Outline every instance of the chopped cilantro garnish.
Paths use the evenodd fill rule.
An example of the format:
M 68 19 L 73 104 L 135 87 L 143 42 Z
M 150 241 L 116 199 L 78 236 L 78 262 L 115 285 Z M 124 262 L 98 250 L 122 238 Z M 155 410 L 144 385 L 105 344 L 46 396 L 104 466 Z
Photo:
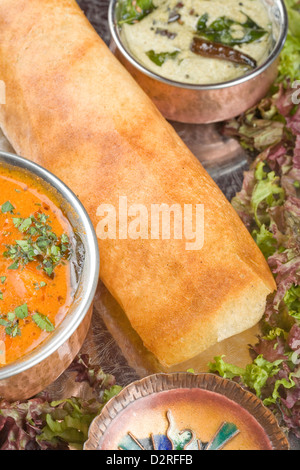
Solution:
M 22 335 L 21 334 L 18 324 L 18 322 L 7 328 L 6 329 L 6 334 L 13 337 L 18 336 Z
M 8 201 L 4 203 L 1 207 L 1 211 L 2 213 L 13 212 L 14 208 L 12 204 Z
M 30 218 L 23 219 L 21 218 L 14 218 L 13 220 L 15 225 L 19 230 L 21 232 L 26 232 L 32 223 L 32 219 Z
M 19 265 L 18 262 L 14 262 L 13 264 L 8 267 L 8 269 L 13 270 L 14 270 L 18 269 Z
M 4 318 L 1 314 L 0 319 L 0 325 L 4 326 L 5 328 L 5 333 L 9 336 L 13 337 L 22 335 L 19 326 L 19 321 L 16 317 L 15 313 L 11 312 L 9 312 Z
M 52 332 L 54 330 L 54 326 L 47 316 L 44 315 L 37 312 L 33 315 L 32 316 L 33 321 L 34 321 L 39 328 L 43 330 L 48 332 Z
M 40 283 L 36 282 L 34 283 L 35 289 L 35 290 L 39 290 L 41 288 L 46 286 L 47 284 L 46 282 L 42 281 Z
M 7 320 L 1 316 L 0 317 L 0 325 L 6 327 L 10 325 L 10 321 Z
M 6 246 L 6 250 L 3 255 L 7 258 L 14 260 L 8 269 L 13 270 L 17 269 L 21 266 L 27 265 L 30 261 L 38 261 L 40 266 L 48 276 L 52 276 L 55 269 L 62 261 L 69 258 L 71 250 L 69 238 L 66 234 L 62 234 L 60 240 L 52 230 L 48 216 L 42 212 L 26 218 L 14 217 L 13 222 L 18 231 L 24 235 L 24 238 L 15 241 L 15 244 Z
M 23 319 L 27 317 L 28 315 L 28 309 L 27 304 L 23 304 L 15 309 L 15 314 L 17 318 Z
M 0 315 L 0 325 L 5 327 L 5 333 L 11 337 L 20 336 L 21 334 L 21 330 L 19 320 L 24 320 L 25 318 L 31 320 L 42 330 L 48 332 L 52 332 L 55 328 L 51 321 L 47 316 L 37 312 L 31 315 L 29 313 L 27 304 L 23 304 L 15 308 L 14 312 L 9 312 L 5 315 Z

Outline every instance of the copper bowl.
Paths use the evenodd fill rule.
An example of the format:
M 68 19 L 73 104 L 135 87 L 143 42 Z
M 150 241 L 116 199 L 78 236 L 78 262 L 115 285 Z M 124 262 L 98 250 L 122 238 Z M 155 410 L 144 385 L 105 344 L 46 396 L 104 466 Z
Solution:
M 173 81 L 160 76 L 147 69 L 136 60 L 126 48 L 121 39 L 120 32 L 116 17 L 116 11 L 118 0 L 111 0 L 109 8 L 109 25 L 112 38 L 111 49 L 119 60 L 128 70 L 141 87 L 153 101 L 164 117 L 172 121 L 199 124 L 219 122 L 235 117 L 258 103 L 267 93 L 277 76 L 279 55 L 285 42 L 288 28 L 288 16 L 283 0 L 263 0 L 268 10 L 273 27 L 274 39 L 274 46 L 267 60 L 254 70 L 240 77 L 230 81 L 215 84 L 203 85 L 189 84 Z
M 33 179 L 38 180 L 48 193 L 52 193 L 64 214 L 70 222 L 75 234 L 79 237 L 81 246 L 80 255 L 82 259 L 80 273 L 76 283 L 77 287 L 73 303 L 68 313 L 63 321 L 47 339 L 31 352 L 14 362 L 0 368 L 0 397 L 11 401 L 28 399 L 43 390 L 61 375 L 61 374 L 71 363 L 83 344 L 90 325 L 93 307 L 93 301 L 99 277 L 99 255 L 97 239 L 91 222 L 84 208 L 77 198 L 69 188 L 51 173 L 39 166 L 21 157 L 4 152 L 0 152 L 0 164 L 12 169 L 16 169 L 30 175 Z
M 210 373 L 193 374 L 189 373 L 174 373 L 172 374 L 155 374 L 144 378 L 129 385 L 107 403 L 100 414 L 92 422 L 89 431 L 89 436 L 84 446 L 84 450 L 164 450 L 289 450 L 289 444 L 273 413 L 265 407 L 260 399 L 234 382 Z

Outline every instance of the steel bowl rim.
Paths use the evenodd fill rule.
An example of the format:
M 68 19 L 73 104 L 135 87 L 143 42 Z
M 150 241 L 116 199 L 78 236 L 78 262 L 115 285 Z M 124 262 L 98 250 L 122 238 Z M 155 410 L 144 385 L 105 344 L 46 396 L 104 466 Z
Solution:
M 288 16 L 286 7 L 283 0 L 276 0 L 280 8 L 282 20 L 283 19 L 281 31 L 275 46 L 271 53 L 263 64 L 248 73 L 229 81 L 203 85 L 179 82 L 161 76 L 151 71 L 137 61 L 131 53 L 127 50 L 120 37 L 117 24 L 115 20 L 115 8 L 119 0 L 110 0 L 108 12 L 108 22 L 111 35 L 114 42 L 119 50 L 128 61 L 138 70 L 149 77 L 166 85 L 183 89 L 199 91 L 217 90 L 237 86 L 257 77 L 272 65 L 279 55 L 285 43 L 288 32 Z
M 51 336 L 39 345 L 36 349 L 14 362 L 0 368 L 0 380 L 8 379 L 13 376 L 32 368 L 43 361 L 48 358 L 59 349 L 62 345 L 66 343 L 79 326 L 88 312 L 93 300 L 98 284 L 100 265 L 100 258 L 96 234 L 90 218 L 85 208 L 71 189 L 61 180 L 52 173 L 41 166 L 21 156 L 8 152 L 0 151 L 0 163 L 4 162 L 21 170 L 25 170 L 34 176 L 39 178 L 51 187 L 63 197 L 75 212 L 84 229 L 87 242 L 85 245 L 85 256 L 89 261 L 89 281 L 83 290 L 82 295 L 72 315 L 72 320 L 68 319 L 68 314 L 58 327 L 61 329 L 56 335 Z M 66 328 L 62 327 L 66 321 Z

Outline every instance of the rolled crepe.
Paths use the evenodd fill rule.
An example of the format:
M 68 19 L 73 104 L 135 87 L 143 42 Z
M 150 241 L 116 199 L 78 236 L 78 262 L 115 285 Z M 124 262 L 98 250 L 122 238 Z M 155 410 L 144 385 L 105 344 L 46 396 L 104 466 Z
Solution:
M 264 312 L 267 295 L 275 289 L 275 283 L 264 258 L 234 210 L 214 182 L 152 103 L 102 41 L 73 0 L 0 0 L 0 79 L 6 83 L 6 104 L 0 107 L 0 126 L 17 153 L 42 165 L 60 177 L 80 198 L 91 217 L 99 238 L 101 279 L 123 309 L 147 348 L 167 367 L 191 358 L 215 343 L 249 328 L 258 322 Z M 194 208 L 204 206 L 203 231 L 204 238 L 197 249 L 187 249 L 188 236 L 164 238 L 161 230 L 157 234 L 149 222 L 147 233 L 137 228 L 137 207 L 145 209 L 149 215 L 154 204 L 170 207 L 174 204 L 183 209 L 185 205 Z M 130 225 L 127 236 L 123 221 L 127 213 Z M 108 208 L 115 208 L 117 224 L 114 232 L 113 213 Z M 107 239 L 104 233 L 106 223 Z

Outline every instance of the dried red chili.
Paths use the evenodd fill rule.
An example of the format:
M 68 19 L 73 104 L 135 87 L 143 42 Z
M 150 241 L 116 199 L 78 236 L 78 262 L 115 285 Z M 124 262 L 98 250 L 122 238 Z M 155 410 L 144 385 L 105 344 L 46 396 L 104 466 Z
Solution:
M 191 46 L 191 51 L 196 54 L 200 55 L 204 57 L 226 60 L 233 62 L 253 68 L 257 66 L 256 60 L 246 54 L 231 47 L 221 44 L 212 42 L 205 39 L 204 38 L 194 37 Z

